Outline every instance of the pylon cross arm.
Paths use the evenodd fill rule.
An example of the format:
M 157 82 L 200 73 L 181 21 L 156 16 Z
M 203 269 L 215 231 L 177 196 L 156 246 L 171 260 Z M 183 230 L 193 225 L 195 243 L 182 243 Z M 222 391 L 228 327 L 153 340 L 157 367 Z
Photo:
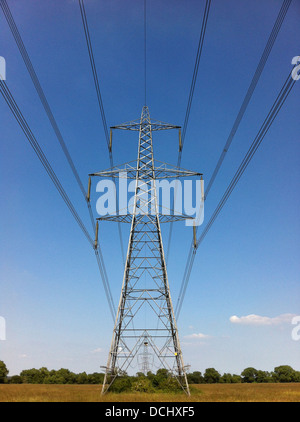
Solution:
M 161 163 L 158 165 L 154 165 L 153 168 L 149 168 L 149 163 L 145 163 L 141 162 L 141 166 L 139 170 L 143 170 L 145 174 L 140 175 L 140 179 L 142 175 L 143 176 L 149 179 L 157 179 L 176 178 L 185 177 L 202 176 L 203 174 L 192 170 L 188 170 L 179 168 L 174 166 L 171 166 L 166 163 Z M 89 176 L 93 176 L 98 177 L 107 178 L 132 179 L 136 179 L 137 173 L 137 161 L 133 162 L 126 163 L 120 166 L 116 166 L 105 170 L 89 174 Z
M 181 129 L 181 126 L 174 125 L 167 123 L 155 120 L 148 120 L 146 119 L 145 121 L 137 120 L 132 121 L 124 123 L 119 125 L 111 126 L 110 129 L 130 130 L 134 131 L 147 130 L 149 129 L 149 126 L 151 126 L 151 131 L 166 130 L 177 129 Z

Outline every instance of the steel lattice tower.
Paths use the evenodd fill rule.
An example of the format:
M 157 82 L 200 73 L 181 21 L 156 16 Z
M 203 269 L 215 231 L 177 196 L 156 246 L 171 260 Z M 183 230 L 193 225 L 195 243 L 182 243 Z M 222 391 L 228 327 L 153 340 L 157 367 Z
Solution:
M 89 176 L 112 177 L 120 177 L 120 174 L 130 179 L 135 179 L 135 187 L 134 198 L 131 213 L 104 216 L 98 220 L 129 222 L 131 226 L 122 287 L 113 333 L 102 392 L 105 393 L 119 374 L 127 370 L 142 353 L 147 343 L 147 354 L 151 352 L 156 361 L 158 367 L 166 368 L 172 376 L 176 377 L 183 390 L 189 395 L 189 389 L 178 334 L 170 292 L 161 231 L 161 223 L 183 220 L 189 217 L 184 214 L 160 212 L 156 188 L 156 179 L 201 175 L 191 171 L 181 170 L 177 167 L 154 161 L 152 138 L 152 132 L 167 129 L 179 129 L 180 135 L 180 127 L 157 121 L 151 121 L 148 107 L 144 106 L 139 120 L 111 127 L 115 129 L 139 131 L 138 156 L 137 161 L 96 173 Z

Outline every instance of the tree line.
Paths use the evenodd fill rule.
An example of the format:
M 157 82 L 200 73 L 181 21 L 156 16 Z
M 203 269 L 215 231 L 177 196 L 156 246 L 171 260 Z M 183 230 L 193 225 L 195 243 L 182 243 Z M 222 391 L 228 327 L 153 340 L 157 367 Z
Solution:
M 274 370 L 270 372 L 256 369 L 252 367 L 248 367 L 243 370 L 240 375 L 225 373 L 222 376 L 215 368 L 207 368 L 202 376 L 201 372 L 197 371 L 187 374 L 188 381 L 190 384 L 213 383 L 255 383 L 300 382 L 300 371 L 296 371 L 290 365 L 282 365 L 274 368 Z
M 187 377 L 189 384 L 235 383 L 260 383 L 289 382 L 300 382 L 300 371 L 296 371 L 289 365 L 276 366 L 271 372 L 256 369 L 252 367 L 245 368 L 239 375 L 228 373 L 221 374 L 214 368 L 207 368 L 203 374 L 199 371 L 189 372 Z M 25 384 L 102 384 L 104 379 L 104 374 L 95 372 L 88 375 L 86 372 L 76 373 L 64 368 L 57 370 L 49 370 L 45 367 L 37 369 L 33 368 L 24 370 L 18 375 L 8 376 L 9 372 L 4 362 L 0 360 L 0 383 Z M 139 371 L 135 376 L 130 376 L 123 372 L 118 378 L 122 380 L 121 385 L 133 384 L 139 386 L 148 384 L 154 387 L 163 386 L 170 374 L 166 369 L 158 369 L 155 374 L 150 371 L 146 375 Z

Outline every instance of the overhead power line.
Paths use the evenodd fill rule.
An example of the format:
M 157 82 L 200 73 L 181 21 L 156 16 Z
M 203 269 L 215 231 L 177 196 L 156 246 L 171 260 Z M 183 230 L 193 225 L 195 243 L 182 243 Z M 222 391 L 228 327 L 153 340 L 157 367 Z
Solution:
M 182 155 L 182 151 L 187 129 L 194 93 L 198 72 L 202 51 L 205 35 L 211 2 L 211 0 L 206 0 L 206 1 L 199 39 L 197 52 L 196 57 L 190 89 L 189 94 L 185 116 L 183 128 L 181 138 L 181 145 L 179 149 L 178 155 L 177 166 L 180 167 L 181 163 Z M 173 228 L 173 223 L 171 223 L 170 226 L 168 242 L 167 251 L 167 262 L 170 251 Z M 176 190 L 175 193 L 176 196 Z
M 199 41 L 194 68 L 191 85 L 189 95 L 186 111 L 184 123 L 182 131 L 182 148 L 179 150 L 177 166 L 180 166 L 182 154 L 182 150 L 184 143 L 185 138 L 190 114 L 191 107 L 193 99 L 194 93 L 198 72 L 201 56 L 205 35 L 207 24 L 208 18 L 211 2 L 211 0 L 206 0 L 205 8 L 202 23 Z
M 61 132 L 56 121 L 41 85 L 23 41 L 6 0 L 0 0 L 0 4 L 3 12 L 14 38 L 16 43 L 32 81 L 44 109 L 51 125 L 58 140 L 74 176 L 85 200 L 86 200 L 86 192 L 77 170 L 66 145 Z M 108 278 L 102 253 L 99 244 L 98 244 L 95 252 L 97 261 L 102 279 L 105 278 L 105 288 L 108 292 L 109 300 L 109 305 L 114 308 L 111 292 L 110 291 Z M 95 232 L 95 221 L 91 207 L 90 202 L 86 201 L 90 217 L 94 232 Z
M 94 56 L 93 50 L 88 24 L 85 8 L 83 0 L 78 0 L 79 2 L 80 11 L 83 25 L 86 42 L 93 76 L 94 82 L 98 103 L 103 125 L 104 131 L 105 136 L 108 149 L 110 164 L 112 168 L 114 166 L 113 157 L 108 128 L 101 94 L 99 81 Z M 118 222 L 118 227 L 122 257 L 124 264 L 125 262 L 124 250 L 123 245 L 121 227 Z M 116 201 L 118 205 L 118 199 Z
M 66 204 L 81 229 L 86 237 L 90 244 L 93 245 L 93 240 L 89 234 L 84 224 L 80 218 L 71 201 L 62 186 L 59 180 L 47 159 L 38 142 L 32 132 L 25 118 L 16 103 L 7 85 L 4 81 L 0 80 L 1 93 L 17 121 L 22 130 L 40 161 Z
M 197 248 L 201 243 L 227 200 L 231 194 L 237 183 L 250 162 L 265 136 L 277 115 L 284 103 L 296 81 L 292 79 L 290 73 L 285 83 L 272 106 L 260 129 L 243 160 L 235 174 L 231 182 L 214 212 L 198 240 L 197 241 Z
M 146 0 L 144 0 L 144 102 L 146 106 L 147 104 L 147 47 L 147 25 L 146 27 L 147 19 L 147 5 Z
M 209 181 L 205 190 L 205 200 L 215 180 L 227 152 L 236 133 L 247 108 L 260 77 L 274 44 L 287 12 L 292 0 L 284 0 L 277 17 L 257 67 L 241 106 L 232 128 L 221 154 L 217 164 Z M 168 254 L 171 244 L 172 226 L 171 224 L 168 245 Z M 187 124 L 189 113 L 189 107 L 188 105 L 185 123 Z M 179 165 L 181 161 L 181 155 L 182 151 L 179 151 L 178 164 Z M 183 129 L 183 141 L 187 130 Z M 202 38 L 200 37 L 199 45 Z M 194 81 L 194 74 L 193 79 Z
M 176 307 L 176 317 L 178 319 L 184 297 L 189 280 L 195 257 L 196 251 L 208 233 L 220 212 L 227 201 L 257 150 L 271 126 L 278 113 L 285 102 L 289 94 L 295 83 L 291 76 L 290 72 L 285 82 L 257 134 L 245 156 L 217 206 L 210 219 L 203 230 L 199 238 L 197 239 L 196 248 L 191 247 L 186 266 L 181 286 L 180 293 Z
M 284 0 L 276 19 L 266 45 L 262 54 L 259 62 L 241 106 L 226 142 L 216 166 L 205 190 L 205 199 L 207 199 L 208 194 L 215 180 L 219 170 L 224 160 L 226 154 L 236 133 L 247 108 L 251 99 L 260 77 L 263 71 L 268 58 L 276 40 L 292 0 Z M 193 246 L 194 241 L 192 241 L 189 252 L 179 295 L 179 299 L 184 294 L 183 289 L 185 285 L 184 280 L 188 279 L 190 275 L 190 271 L 193 265 L 195 254 L 195 250 Z M 196 234 L 197 232 L 199 227 L 196 227 Z
M 65 155 L 75 178 L 84 197 L 86 196 L 86 192 L 69 152 L 55 118 L 50 107 L 40 83 L 22 39 L 12 15 L 6 0 L 0 0 L 1 7 L 14 38 L 30 76 L 38 95 L 58 140 Z
M 86 40 L 88 51 L 90 62 L 94 80 L 98 103 L 101 115 L 105 136 L 108 148 L 109 148 L 109 135 L 103 103 L 100 88 L 98 77 L 93 51 L 89 30 L 85 9 L 83 0 L 79 0 L 79 3 L 82 21 Z M 109 150 L 110 160 L 112 160 L 112 152 Z
M 51 166 L 37 140 L 31 130 L 25 118 L 14 99 L 7 85 L 4 81 L 0 80 L 0 91 L 3 97 L 33 149 L 62 198 L 67 206 L 78 225 L 87 239 L 90 245 L 94 248 L 94 242 L 72 203 L 60 182 L 55 172 Z M 107 279 L 105 276 L 105 269 L 102 264 L 101 250 L 95 249 L 95 253 L 97 260 L 108 302 L 112 314 L 112 318 L 114 319 L 115 313 L 112 297 Z
M 216 166 L 210 179 L 205 190 L 205 201 L 215 180 L 221 166 L 229 149 L 235 135 L 237 131 L 251 99 L 258 82 L 263 71 L 268 58 L 270 54 L 278 35 L 287 12 L 292 0 L 284 0 L 276 19 L 266 45 L 260 59 L 248 89 L 238 113 L 231 130 Z M 196 231 L 197 233 L 198 228 L 197 226 Z
M 278 34 L 281 28 L 283 22 L 292 0 L 284 0 L 265 47 L 259 62 L 241 106 L 238 113 L 229 135 L 218 161 L 216 166 L 210 179 L 205 190 L 205 200 L 213 184 L 226 155 L 228 151 L 232 141 L 236 133 L 247 108 L 260 77 L 263 71 L 268 58 L 276 40 Z

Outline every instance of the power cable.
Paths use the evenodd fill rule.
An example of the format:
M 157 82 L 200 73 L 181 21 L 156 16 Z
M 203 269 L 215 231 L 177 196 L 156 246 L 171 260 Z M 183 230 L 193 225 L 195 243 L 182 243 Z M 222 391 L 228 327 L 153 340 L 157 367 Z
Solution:
M 4 81 L 0 80 L 1 93 L 17 121 L 23 132 L 27 138 L 34 151 L 41 162 L 52 181 L 65 202 L 76 221 L 86 237 L 90 244 L 93 245 L 93 240 L 89 234 L 88 231 L 80 218 L 68 196 L 62 186 L 59 180 L 46 157 L 37 141 L 32 132 L 25 118 L 16 103 L 7 85 Z
M 147 51 L 146 47 L 147 41 L 147 31 L 146 33 L 147 25 L 146 27 L 147 19 L 147 7 L 146 0 L 144 0 L 144 101 L 145 107 L 147 104 Z
M 263 71 L 268 58 L 278 35 L 287 12 L 292 0 L 285 0 L 282 5 L 269 37 L 266 45 L 259 62 L 241 106 L 231 130 L 227 140 L 211 177 L 205 190 L 205 200 L 214 182 L 220 168 L 228 151 L 232 141 L 236 133 L 247 108 L 260 77 Z
M 211 0 L 206 0 L 205 8 L 202 23 L 200 35 L 197 52 L 196 59 L 194 67 L 193 75 L 191 84 L 185 117 L 182 133 L 182 148 L 179 150 L 177 167 L 180 166 L 182 154 L 182 150 L 186 134 L 190 113 L 192 103 L 193 99 L 198 72 L 201 56 L 205 35 L 207 24 L 208 18 L 211 2 Z
M 96 67 L 93 50 L 88 24 L 85 8 L 83 0 L 78 0 L 79 2 L 80 11 L 83 25 L 86 42 L 93 76 L 96 93 L 99 107 L 103 125 L 104 131 L 109 154 L 109 158 L 111 167 L 114 167 L 112 150 L 110 142 L 110 138 L 107 125 L 101 93 L 97 70 Z M 118 229 L 120 241 L 121 251 L 123 262 L 125 266 L 125 260 L 123 244 L 121 226 L 118 221 Z M 118 212 L 118 195 L 116 192 L 117 214 Z
M 72 203 L 61 184 L 55 172 L 51 166 L 37 140 L 31 130 L 24 116 L 15 101 L 7 85 L 4 81 L 0 80 L 0 90 L 3 97 L 33 149 L 62 198 L 91 246 L 94 248 L 94 242 L 85 226 L 74 207 Z M 102 279 L 113 320 L 115 316 L 114 307 L 108 282 L 105 276 L 105 269 L 103 269 L 101 258 L 101 251 L 94 249 Z
M 247 108 L 251 99 L 260 77 L 263 71 L 268 58 L 273 47 L 292 0 L 284 0 L 276 19 L 266 45 L 262 54 L 259 62 L 241 106 L 219 159 L 214 171 L 205 191 L 205 199 L 207 199 L 208 194 L 214 182 L 218 172 L 224 160 L 226 154 L 236 133 Z M 189 269 L 193 265 L 194 257 L 194 253 L 193 240 L 190 248 L 184 273 L 183 280 L 187 278 L 190 273 Z M 179 298 L 182 296 L 185 283 L 183 282 L 180 289 Z M 196 234 L 199 227 L 197 225 L 196 230 Z
M 196 57 L 190 89 L 183 127 L 181 139 L 181 145 L 179 149 L 177 164 L 177 167 L 180 167 L 182 156 L 182 151 L 187 129 L 194 93 L 198 72 L 204 40 L 207 24 L 208 18 L 211 2 L 211 0 L 206 0 L 205 8 L 202 22 L 197 52 Z M 173 222 L 171 222 L 170 225 L 169 235 L 167 248 L 166 261 L 168 261 L 169 254 L 171 246 L 172 235 L 173 231 Z
M 1 0 L 1 7 L 14 38 L 30 76 L 38 95 L 58 140 L 65 155 L 76 180 L 82 193 L 85 198 L 86 196 L 86 192 L 67 147 L 64 140 L 61 132 L 55 119 L 40 83 L 29 56 L 22 39 L 7 3 L 6 0 Z
M 254 155 L 268 131 L 281 108 L 285 102 L 296 81 L 291 78 L 290 72 L 287 78 L 262 125 L 259 130 L 249 149 L 221 199 L 218 204 L 210 219 L 203 230 L 199 238 L 197 239 L 196 248 L 191 247 L 182 282 L 179 296 L 176 307 L 176 318 L 178 319 L 191 273 L 196 253 L 196 251 L 202 242 L 215 221 L 220 212 L 227 201 Z
M 6 0 L 1 0 L 0 4 L 5 17 L 10 28 L 16 43 L 35 88 L 52 127 L 54 131 L 62 149 L 84 198 L 86 199 L 86 192 L 67 147 L 64 140 L 55 118 L 50 107 L 33 66 L 18 29 Z M 106 289 L 109 293 L 110 298 L 110 307 L 114 307 L 113 301 L 109 286 L 109 283 L 102 253 L 98 242 L 95 252 L 97 261 L 102 278 L 105 278 Z M 87 204 L 90 217 L 94 232 L 95 234 L 95 224 L 90 202 L 87 200 Z

